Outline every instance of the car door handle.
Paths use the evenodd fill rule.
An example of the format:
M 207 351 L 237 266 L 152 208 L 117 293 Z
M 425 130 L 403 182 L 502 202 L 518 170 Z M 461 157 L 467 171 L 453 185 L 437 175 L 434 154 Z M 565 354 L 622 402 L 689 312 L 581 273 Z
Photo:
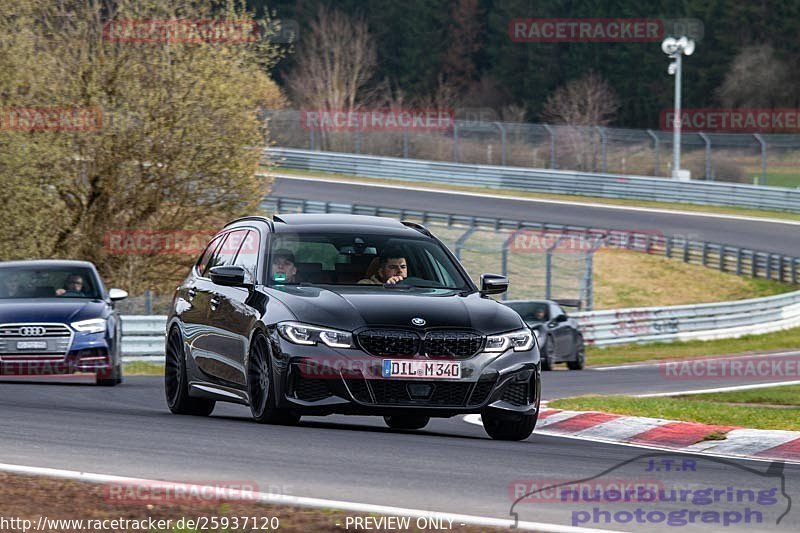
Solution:
M 210 299 L 210 306 L 214 311 L 220 302 L 220 300 L 219 298 L 215 296 Z
M 193 300 L 196 295 L 197 291 L 195 288 L 189 288 L 187 292 L 188 296 L 190 301 Z

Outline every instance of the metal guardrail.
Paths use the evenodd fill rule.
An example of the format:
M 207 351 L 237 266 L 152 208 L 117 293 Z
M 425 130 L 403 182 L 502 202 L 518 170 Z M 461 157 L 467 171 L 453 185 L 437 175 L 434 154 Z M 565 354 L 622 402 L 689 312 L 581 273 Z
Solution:
M 680 341 L 738 337 L 749 334 L 761 334 L 800 326 L 800 291 L 779 295 L 738 301 L 664 307 L 649 307 L 573 313 L 588 345 L 605 346 L 635 343 Z M 128 316 L 123 316 L 123 352 L 126 357 L 148 355 L 163 356 L 166 316 Z
M 264 156 L 280 167 L 292 169 L 445 184 L 468 185 L 502 189 L 561 194 L 720 206 L 729 206 L 793 212 L 800 212 L 800 189 L 748 185 L 719 182 L 691 181 L 686 182 L 670 179 L 640 176 L 540 169 L 517 167 L 464 164 L 330 152 L 323 152 L 274 147 L 265 149 Z
M 450 226 L 459 225 L 493 230 L 532 231 L 586 237 L 588 241 L 595 237 L 602 238 L 606 246 L 660 255 L 690 263 L 714 268 L 720 271 L 796 284 L 800 278 L 800 258 L 720 244 L 689 240 L 679 236 L 668 236 L 648 233 L 601 229 L 575 225 L 564 225 L 465 215 L 458 215 L 411 210 L 279 197 L 267 197 L 261 206 L 271 212 L 293 212 L 355 214 L 397 218 L 424 223 L 438 223 Z
M 122 351 L 124 356 L 163 356 L 165 352 L 166 315 L 122 315 Z
M 602 346 L 635 343 L 699 339 L 705 340 L 736 337 L 748 334 L 761 334 L 800 326 L 800 291 L 780 295 L 739 301 L 665 307 L 649 307 L 574 313 L 576 319 L 587 343 Z

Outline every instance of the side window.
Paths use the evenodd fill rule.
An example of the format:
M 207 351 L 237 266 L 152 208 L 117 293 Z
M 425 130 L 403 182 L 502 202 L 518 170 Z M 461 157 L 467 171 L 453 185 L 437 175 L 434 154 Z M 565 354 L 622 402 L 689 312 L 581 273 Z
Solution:
M 216 251 L 207 265 L 203 274 L 206 278 L 210 269 L 216 266 L 228 265 L 232 265 L 241 245 L 247 230 L 239 230 L 228 233 L 221 245 Z
M 196 269 L 198 274 L 204 275 L 207 266 L 211 258 L 216 251 L 217 248 L 221 242 L 222 237 L 217 237 L 211 241 L 201 255 L 196 264 Z
M 255 280 L 260 246 L 260 240 L 259 233 L 255 230 L 250 230 L 244 237 L 233 265 L 238 266 L 242 266 L 248 273 L 251 280 Z

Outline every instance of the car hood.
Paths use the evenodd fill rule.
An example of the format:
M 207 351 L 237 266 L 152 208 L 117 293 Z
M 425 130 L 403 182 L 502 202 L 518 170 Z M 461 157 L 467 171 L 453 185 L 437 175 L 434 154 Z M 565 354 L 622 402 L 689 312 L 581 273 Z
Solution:
M 286 305 L 298 321 L 352 331 L 365 326 L 413 328 L 412 318 L 423 318 L 426 323 L 424 328 L 453 328 L 470 329 L 486 334 L 500 333 L 524 327 L 524 323 L 513 310 L 476 293 L 461 297 L 457 291 L 438 289 L 386 289 L 375 286 L 362 287 L 344 287 L 333 290 L 317 287 L 284 287 L 270 290 L 271 295 Z
M 0 299 L 0 323 L 41 323 L 45 322 L 66 323 L 93 318 L 102 317 L 106 306 L 105 302 L 98 300 L 91 300 L 79 298 L 72 299 L 50 298 L 32 300 L 18 299 Z

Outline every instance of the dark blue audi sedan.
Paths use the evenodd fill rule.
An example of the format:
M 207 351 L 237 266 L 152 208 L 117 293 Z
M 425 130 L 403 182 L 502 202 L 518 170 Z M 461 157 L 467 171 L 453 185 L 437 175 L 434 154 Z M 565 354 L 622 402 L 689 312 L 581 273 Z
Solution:
M 127 292 L 119 289 L 106 290 L 94 265 L 90 262 L 65 260 L 0 261 L 0 376 L 35 376 L 86 373 L 95 374 L 97 385 L 112 386 L 122 383 L 121 352 L 121 324 L 113 302 L 127 297 Z

